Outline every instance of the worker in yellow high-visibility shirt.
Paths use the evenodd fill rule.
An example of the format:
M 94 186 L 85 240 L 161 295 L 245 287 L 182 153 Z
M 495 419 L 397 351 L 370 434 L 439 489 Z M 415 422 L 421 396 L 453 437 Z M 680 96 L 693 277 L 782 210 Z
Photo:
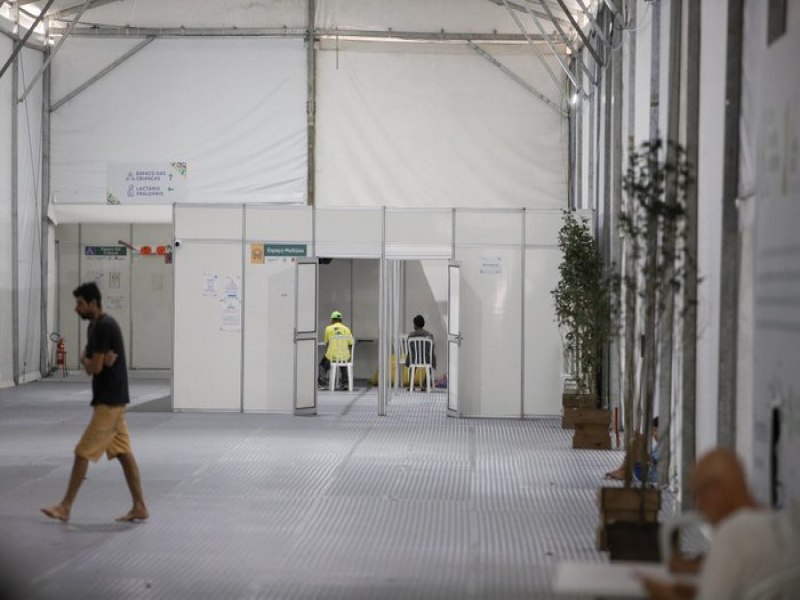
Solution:
M 352 344 L 352 334 L 349 328 L 342 322 L 343 316 L 340 311 L 336 310 L 331 313 L 331 323 L 326 327 L 324 335 L 324 340 L 326 344 L 326 352 L 319 364 L 319 368 L 318 385 L 323 386 L 328 386 L 328 378 L 331 362 L 334 357 L 334 349 L 331 343 L 331 339 L 335 336 L 348 336 L 350 339 L 345 357 L 338 357 L 349 359 L 349 348 Z M 338 388 L 343 389 L 347 388 L 346 382 L 347 378 L 346 371 L 341 368 Z

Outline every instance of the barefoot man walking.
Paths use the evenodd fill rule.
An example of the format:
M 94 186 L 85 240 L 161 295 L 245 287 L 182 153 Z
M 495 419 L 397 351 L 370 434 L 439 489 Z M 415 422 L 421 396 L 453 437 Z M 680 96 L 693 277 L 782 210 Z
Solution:
M 75 449 L 75 457 L 66 493 L 60 503 L 40 510 L 49 517 L 63 521 L 69 520 L 71 508 L 80 487 L 87 473 L 89 460 L 97 462 L 105 452 L 109 460 L 117 458 L 121 464 L 133 501 L 132 509 L 116 521 L 132 521 L 146 519 L 149 515 L 144 501 L 139 471 L 131 448 L 129 435 L 124 415 L 125 407 L 129 402 L 127 371 L 122 334 L 119 326 L 113 318 L 103 312 L 101 294 L 94 281 L 81 285 L 72 292 L 76 302 L 75 310 L 82 319 L 89 320 L 86 348 L 81 358 L 82 367 L 92 376 L 92 399 L 93 415 Z

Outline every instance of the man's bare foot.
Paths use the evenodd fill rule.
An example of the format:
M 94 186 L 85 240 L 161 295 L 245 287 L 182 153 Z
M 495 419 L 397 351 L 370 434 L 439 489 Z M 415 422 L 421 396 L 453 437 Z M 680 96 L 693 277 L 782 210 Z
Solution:
M 67 522 L 69 518 L 70 514 L 70 510 L 62 505 L 58 504 L 53 506 L 40 509 L 42 513 L 49 517 L 63 522 Z
M 624 479 L 624 470 L 620 468 L 609 472 L 604 475 L 604 479 L 616 480 L 620 480 Z
M 147 509 L 143 507 L 139 508 L 134 508 L 126 514 L 115 519 L 118 522 L 132 522 L 138 520 L 145 520 L 149 517 L 149 513 Z

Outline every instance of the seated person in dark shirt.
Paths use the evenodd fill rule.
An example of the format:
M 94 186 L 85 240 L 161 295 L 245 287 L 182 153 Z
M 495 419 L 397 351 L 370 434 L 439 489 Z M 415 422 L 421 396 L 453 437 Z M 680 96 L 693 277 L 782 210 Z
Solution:
M 425 323 L 425 318 L 421 315 L 416 315 L 413 320 L 414 330 L 408 334 L 409 341 L 410 340 L 416 337 L 426 337 L 430 339 L 433 344 L 434 337 L 432 333 L 424 329 Z M 424 357 L 429 360 L 434 370 L 436 369 L 436 360 L 435 351 L 432 347 L 432 357 Z M 407 368 L 410 364 L 410 356 L 406 355 L 406 364 Z

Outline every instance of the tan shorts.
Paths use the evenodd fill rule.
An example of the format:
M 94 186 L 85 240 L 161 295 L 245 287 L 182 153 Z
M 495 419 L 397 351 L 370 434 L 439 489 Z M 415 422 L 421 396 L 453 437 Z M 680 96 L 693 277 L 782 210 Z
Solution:
M 93 407 L 93 415 L 75 449 L 75 455 L 79 457 L 97 462 L 105 452 L 109 460 L 123 454 L 131 454 L 131 447 L 129 435 L 124 415 L 125 411 L 125 406 L 112 406 L 100 404 Z

